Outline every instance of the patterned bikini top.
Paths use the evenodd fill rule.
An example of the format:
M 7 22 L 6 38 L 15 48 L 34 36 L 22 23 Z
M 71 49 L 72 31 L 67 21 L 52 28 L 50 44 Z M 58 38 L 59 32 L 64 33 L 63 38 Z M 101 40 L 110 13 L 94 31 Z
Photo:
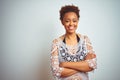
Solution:
M 75 62 L 79 61 L 84 60 L 85 55 L 86 57 L 87 52 L 85 43 L 84 38 L 80 37 L 77 35 L 76 34 L 78 43 L 76 45 L 72 46 L 68 46 L 65 41 L 65 37 L 62 42 L 62 40 L 61 39 L 60 44 L 58 49 L 59 55 L 59 61 L 62 62 Z

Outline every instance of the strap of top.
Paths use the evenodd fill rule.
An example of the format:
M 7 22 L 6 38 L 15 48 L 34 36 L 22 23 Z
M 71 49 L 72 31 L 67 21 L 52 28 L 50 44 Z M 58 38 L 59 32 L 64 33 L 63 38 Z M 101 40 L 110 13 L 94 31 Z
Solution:
M 77 38 L 77 42 L 81 41 L 80 40 L 79 36 L 76 34 Z M 63 42 L 66 43 L 65 41 L 65 37 L 64 36 Z

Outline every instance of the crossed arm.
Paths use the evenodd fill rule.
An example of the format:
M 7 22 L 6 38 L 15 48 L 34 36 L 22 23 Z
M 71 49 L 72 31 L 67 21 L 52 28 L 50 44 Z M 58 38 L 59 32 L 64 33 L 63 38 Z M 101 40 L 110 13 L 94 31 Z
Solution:
M 86 56 L 84 61 L 74 62 L 63 62 L 59 64 L 60 67 L 64 67 L 64 69 L 61 73 L 61 77 L 65 77 L 70 76 L 78 72 L 88 72 L 93 70 L 93 68 L 88 65 L 90 64 L 86 61 L 89 60 L 96 58 L 96 55 L 92 53 L 93 54 L 89 54 L 88 52 L 87 56 Z
M 52 69 L 54 76 L 59 77 L 65 77 L 70 76 L 78 72 L 87 72 L 91 71 L 95 68 L 96 64 L 96 61 L 94 60 L 96 57 L 96 56 L 93 51 L 92 48 L 91 44 L 88 38 L 86 36 L 85 39 L 85 43 L 87 47 L 87 51 L 88 49 L 89 53 L 88 52 L 84 60 L 83 61 L 75 62 L 65 62 L 59 63 L 58 56 L 58 45 L 57 44 L 58 40 L 54 40 L 53 43 L 51 54 L 51 63 Z

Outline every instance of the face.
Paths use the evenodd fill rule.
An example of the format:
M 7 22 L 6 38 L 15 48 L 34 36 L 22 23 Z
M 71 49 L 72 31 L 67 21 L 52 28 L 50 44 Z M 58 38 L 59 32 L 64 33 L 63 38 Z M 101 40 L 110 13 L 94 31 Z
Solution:
M 76 30 L 78 25 L 78 18 L 75 12 L 68 12 L 67 14 L 66 12 L 63 18 L 62 23 L 64 26 L 67 34 L 68 33 L 75 33 Z

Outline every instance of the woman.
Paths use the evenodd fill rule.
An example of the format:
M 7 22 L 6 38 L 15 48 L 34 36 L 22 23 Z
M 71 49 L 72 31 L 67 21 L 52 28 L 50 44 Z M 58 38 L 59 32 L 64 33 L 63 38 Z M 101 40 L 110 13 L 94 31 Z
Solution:
M 65 29 L 65 34 L 56 39 L 53 40 L 53 43 L 51 53 L 51 63 L 52 71 L 54 75 L 57 80 L 89 80 L 88 76 L 88 72 L 92 71 L 92 70 L 96 69 L 96 56 L 91 45 L 91 43 L 88 37 L 84 35 L 75 32 L 78 26 L 79 17 L 79 10 L 77 6 L 71 5 L 65 5 L 67 6 L 63 6 L 60 11 L 60 18 L 61 22 L 63 25 Z

